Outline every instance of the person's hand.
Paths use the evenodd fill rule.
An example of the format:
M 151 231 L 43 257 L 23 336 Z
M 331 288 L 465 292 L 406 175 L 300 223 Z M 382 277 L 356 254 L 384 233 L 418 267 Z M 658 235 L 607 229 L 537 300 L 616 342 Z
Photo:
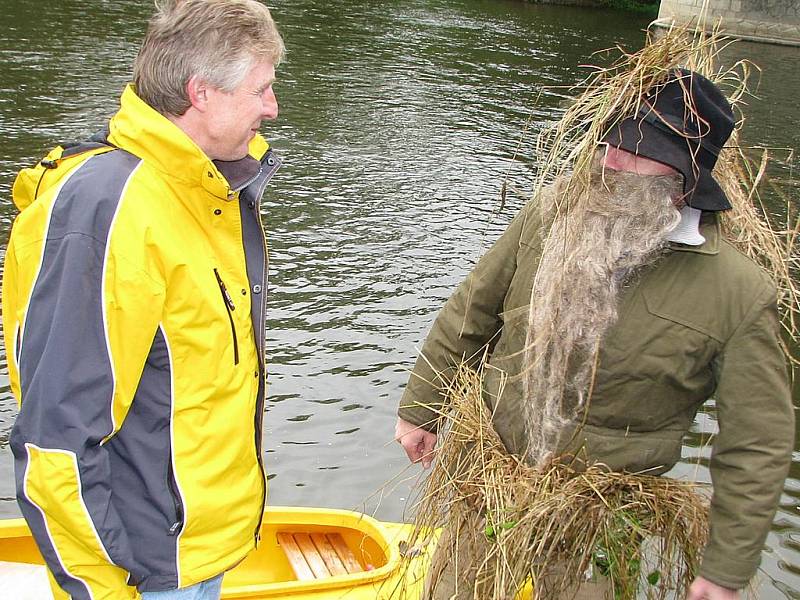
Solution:
M 717 585 L 702 577 L 697 577 L 689 589 L 686 600 L 739 600 L 740 596 L 739 591 Z
M 395 432 L 395 440 L 401 444 L 405 451 L 409 459 L 413 463 L 417 463 L 421 461 L 424 468 L 429 468 L 433 459 L 433 453 L 437 439 L 437 435 L 398 417 Z

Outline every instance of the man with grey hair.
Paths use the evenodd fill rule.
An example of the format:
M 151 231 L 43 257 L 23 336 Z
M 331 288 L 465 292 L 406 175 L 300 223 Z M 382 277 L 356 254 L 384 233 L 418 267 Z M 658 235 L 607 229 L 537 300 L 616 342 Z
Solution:
M 264 401 L 264 314 L 267 254 L 259 209 L 260 197 L 280 163 L 258 131 L 263 121 L 276 119 L 275 68 L 283 57 L 283 43 L 268 9 L 255 0 L 186 0 L 162 4 L 152 19 L 135 63 L 133 82 L 122 92 L 121 105 L 105 132 L 84 143 L 59 146 L 33 168 L 22 170 L 13 187 L 14 200 L 20 211 L 6 252 L 2 296 L 3 321 L 11 384 L 21 408 L 11 436 L 19 504 L 55 582 L 54 591 L 77 600 L 139 598 L 150 600 L 219 599 L 223 572 L 242 561 L 258 542 L 266 493 L 261 444 Z

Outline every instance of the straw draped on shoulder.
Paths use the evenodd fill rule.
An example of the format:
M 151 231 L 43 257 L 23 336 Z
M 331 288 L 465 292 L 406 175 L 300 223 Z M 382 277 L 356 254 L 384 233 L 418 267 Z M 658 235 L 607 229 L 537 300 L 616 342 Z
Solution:
M 720 430 L 714 442 L 711 463 L 714 492 L 711 508 L 711 535 L 699 574 L 714 582 L 732 588 L 743 588 L 758 568 L 760 555 L 789 466 L 794 433 L 790 386 L 780 338 L 775 286 L 760 268 L 723 239 L 715 215 L 705 213 L 700 229 L 707 242 L 700 246 L 671 245 L 667 252 L 626 285 L 620 295 L 619 317 L 602 342 L 590 406 L 562 436 L 559 452 L 577 453 L 588 462 L 602 462 L 615 471 L 665 473 L 680 459 L 681 443 L 702 403 L 715 397 Z M 399 417 L 435 432 L 446 409 L 441 391 L 463 358 L 479 364 L 488 345 L 490 357 L 484 367 L 484 400 L 492 412 L 494 427 L 508 451 L 524 457 L 527 443 L 523 415 L 524 346 L 531 289 L 539 262 L 544 226 L 531 204 L 526 206 L 446 303 L 431 329 L 400 403 Z

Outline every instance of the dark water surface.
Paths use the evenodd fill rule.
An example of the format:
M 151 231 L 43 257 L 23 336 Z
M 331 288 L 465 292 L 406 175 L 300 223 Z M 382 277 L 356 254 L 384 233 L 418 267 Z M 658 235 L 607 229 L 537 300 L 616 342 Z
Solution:
M 268 352 L 270 390 L 265 421 L 266 466 L 271 476 L 270 503 L 355 508 L 392 520 L 402 520 L 410 486 L 418 474 L 392 440 L 395 406 L 420 343 L 443 301 L 523 203 L 512 196 L 497 215 L 500 184 L 506 174 L 517 189 L 529 189 L 532 157 L 513 160 L 522 130 L 530 120 L 528 140 L 542 125 L 557 119 L 567 91 L 555 88 L 577 82 L 593 51 L 619 43 L 635 49 L 643 42 L 644 19 L 619 13 L 484 0 L 275 0 L 272 9 L 287 42 L 287 61 L 278 69 L 279 120 L 263 129 L 286 162 L 265 196 L 264 213 L 271 246 Z M 55 142 L 79 138 L 97 130 L 114 111 L 151 8 L 149 0 L 63 0 L 45 5 L 31 0 L 0 0 L 0 238 L 4 250 L 14 213 L 9 194 L 15 171 L 39 158 Z M 741 44 L 731 54 L 755 60 L 764 69 L 758 99 L 750 100 L 748 140 L 777 147 L 800 147 L 795 101 L 800 91 L 795 69 L 800 49 Z M 765 555 L 759 591 L 761 598 L 800 598 L 800 455 L 796 455 Z M 3 353 L 0 367 L 0 516 L 16 516 L 8 436 L 16 413 Z M 707 480 L 708 447 L 703 444 L 716 427 L 713 412 L 700 414 L 675 474 Z M 787 179 L 792 173 L 784 166 L 777 175 Z

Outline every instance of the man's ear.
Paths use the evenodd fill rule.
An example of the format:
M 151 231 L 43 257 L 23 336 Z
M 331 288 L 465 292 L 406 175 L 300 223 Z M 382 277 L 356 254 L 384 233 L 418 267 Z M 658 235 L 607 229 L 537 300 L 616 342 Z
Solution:
M 208 102 L 208 84 L 197 75 L 193 75 L 188 81 L 186 85 L 187 95 L 192 107 L 201 112 L 205 112 L 207 110 Z

